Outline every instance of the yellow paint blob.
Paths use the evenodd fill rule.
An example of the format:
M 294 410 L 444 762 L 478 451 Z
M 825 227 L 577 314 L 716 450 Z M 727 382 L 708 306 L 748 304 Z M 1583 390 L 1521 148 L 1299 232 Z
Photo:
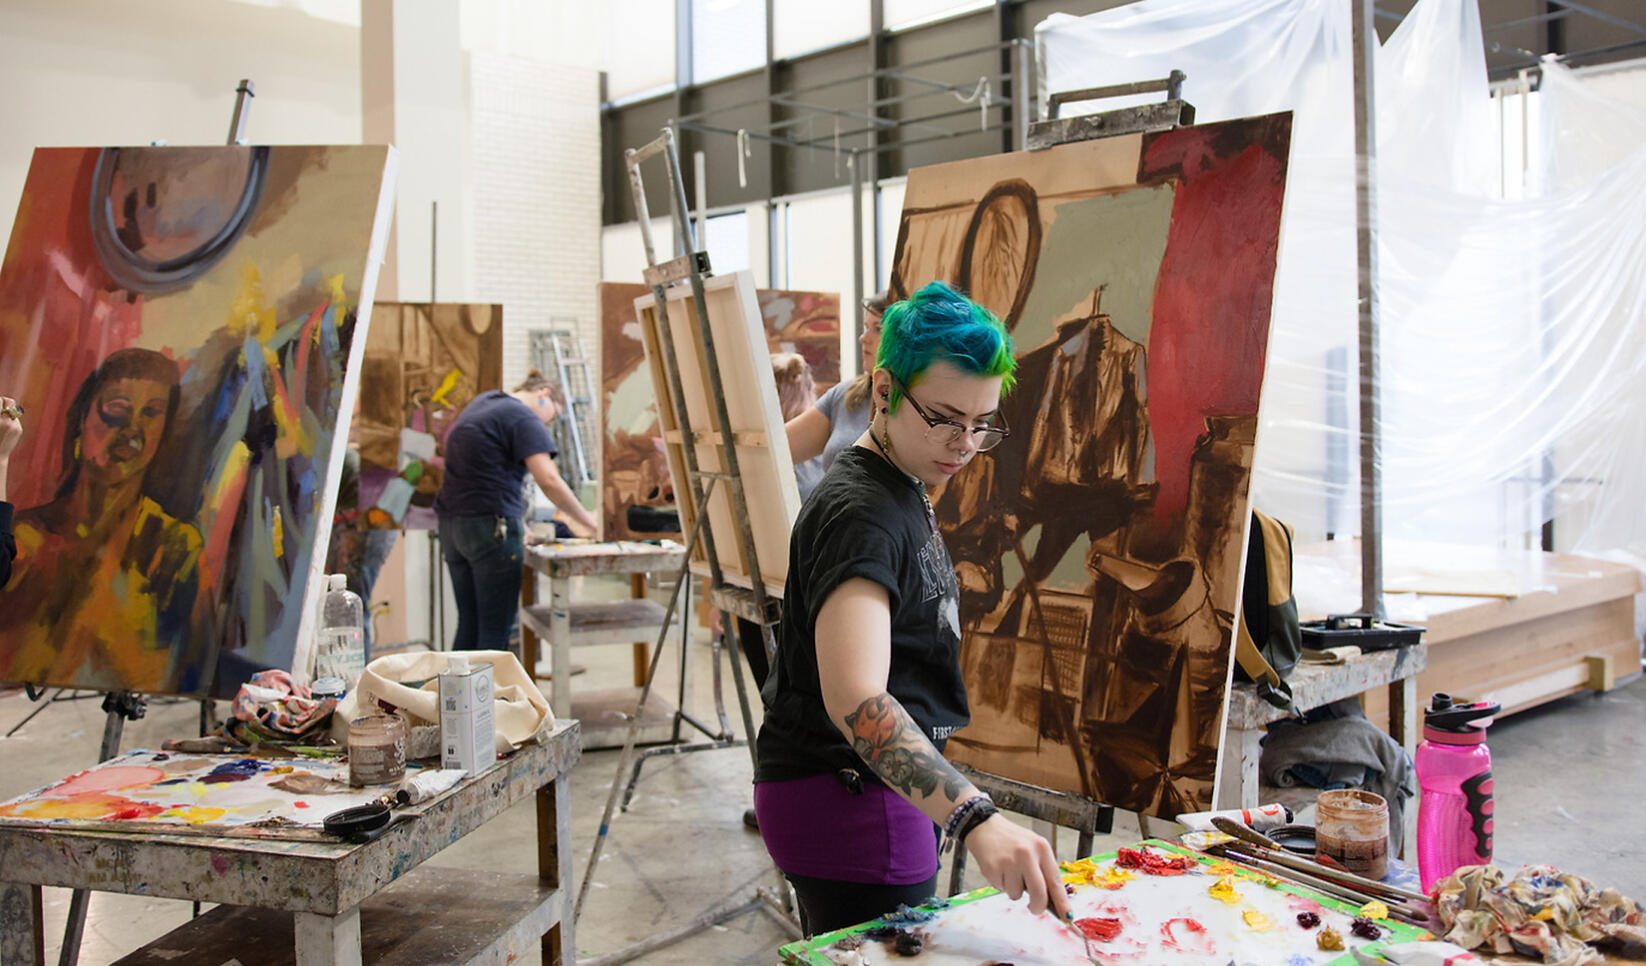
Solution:
M 1318 948 L 1325 951 L 1340 951 L 1344 949 L 1344 942 L 1341 933 L 1330 927 L 1326 927 L 1318 933 L 1316 939 Z
M 1247 908 L 1242 913 L 1243 919 L 1249 928 L 1255 931 L 1267 931 L 1273 928 L 1273 921 L 1255 908 Z
M 1093 883 L 1107 889 L 1117 889 L 1137 877 L 1136 873 L 1117 867 L 1110 867 L 1099 872 L 1093 879 Z
M 1206 872 L 1211 875 L 1224 876 L 1237 875 L 1242 871 L 1232 863 L 1226 860 L 1220 860 L 1213 863 L 1207 867 Z
M 277 774 L 286 774 L 290 773 L 294 770 L 293 766 L 285 765 L 283 766 L 277 766 L 271 769 L 272 773 Z
M 1360 914 L 1375 920 L 1385 920 L 1389 918 L 1389 910 L 1385 903 L 1377 900 L 1373 900 L 1360 907 Z
M 1230 905 L 1235 905 L 1241 902 L 1241 898 L 1235 888 L 1233 879 L 1225 875 L 1216 881 L 1208 890 L 1209 895 L 1216 899 Z
M 159 817 L 169 819 L 181 820 L 189 824 L 204 824 L 212 822 L 224 816 L 229 810 L 224 808 L 195 806 L 186 808 L 173 808 L 161 813 Z

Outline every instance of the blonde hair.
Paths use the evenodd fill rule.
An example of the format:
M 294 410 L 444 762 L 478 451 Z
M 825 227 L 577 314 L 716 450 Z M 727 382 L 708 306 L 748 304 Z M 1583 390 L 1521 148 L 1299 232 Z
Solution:
M 815 384 L 810 366 L 802 356 L 796 353 L 772 353 L 770 358 L 784 422 L 794 418 L 816 402 Z

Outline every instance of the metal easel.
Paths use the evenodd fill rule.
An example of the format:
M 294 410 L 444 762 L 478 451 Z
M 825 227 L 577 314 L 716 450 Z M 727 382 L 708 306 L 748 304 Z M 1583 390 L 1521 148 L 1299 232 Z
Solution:
M 1052 93 L 1047 100 L 1048 119 L 1029 124 L 1025 144 L 1032 150 L 1107 137 L 1169 130 L 1194 123 L 1194 107 L 1181 99 L 1181 86 L 1187 75 L 1174 69 L 1166 79 L 1154 80 Z M 1078 794 L 1051 790 L 957 764 L 956 768 L 981 790 L 989 794 L 999 808 L 1077 831 L 1077 856 L 1089 856 L 1096 834 L 1112 832 L 1115 808 Z M 1058 117 L 1063 104 L 1160 92 L 1166 94 L 1165 101 L 1104 112 L 1065 118 Z M 956 849 L 949 873 L 949 894 L 960 893 L 966 862 L 965 849 Z M 1146 838 L 1148 817 L 1138 813 L 1140 829 Z
M 687 540 L 687 559 L 680 570 L 623 749 L 588 866 L 576 900 L 573 919 L 581 914 L 635 747 L 641 718 L 682 592 L 689 586 L 693 551 L 701 545 L 709 568 L 711 604 L 728 617 L 738 617 L 759 624 L 767 654 L 775 653 L 774 627 L 778 619 L 779 601 L 767 593 L 749 521 L 750 517 L 714 337 L 709 326 L 704 278 L 711 273 L 707 253 L 696 249 L 673 128 L 665 128 L 653 142 L 625 152 L 625 161 L 648 260 L 643 276 L 652 289 L 656 312 L 658 349 L 678 422 L 687 499 L 691 500 L 694 523 Z M 693 921 L 601 957 L 584 961 L 590 966 L 606 966 L 627 961 L 764 906 L 799 938 L 801 934 L 785 884 L 774 867 L 778 888 L 757 888 L 752 898 L 711 908 Z M 668 323 L 668 292 L 685 285 L 691 289 L 688 303 L 706 376 L 712 426 L 695 431 L 686 404 L 677 351 Z M 640 165 L 660 153 L 666 162 L 676 246 L 683 254 L 660 264 L 656 258 Z M 745 588 L 727 583 L 716 552 L 716 533 L 709 526 L 709 499 L 718 484 L 730 492 L 733 535 L 748 566 L 751 587 Z M 740 653 L 736 646 L 725 646 L 748 740 L 732 740 L 726 734 L 707 744 L 653 748 L 635 761 L 630 791 L 646 756 L 673 754 L 744 744 L 755 761 L 754 729 Z M 701 469 L 694 446 L 704 443 L 717 445 L 724 473 Z M 714 662 L 718 706 L 719 657 Z M 675 726 L 677 738 L 682 717 L 678 711 Z

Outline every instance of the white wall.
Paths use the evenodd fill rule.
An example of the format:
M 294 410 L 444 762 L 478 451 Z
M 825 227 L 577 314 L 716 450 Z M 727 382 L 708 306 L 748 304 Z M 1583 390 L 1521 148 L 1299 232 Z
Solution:
M 0 179 L 0 228 L 8 238 L 34 146 L 144 145 L 160 138 L 171 144 L 217 144 L 226 142 L 238 80 L 251 77 L 258 91 L 249 114 L 249 139 L 262 144 L 358 143 L 360 139 L 359 28 L 310 16 L 300 11 L 215 0 L 5 0 L 0 5 Z

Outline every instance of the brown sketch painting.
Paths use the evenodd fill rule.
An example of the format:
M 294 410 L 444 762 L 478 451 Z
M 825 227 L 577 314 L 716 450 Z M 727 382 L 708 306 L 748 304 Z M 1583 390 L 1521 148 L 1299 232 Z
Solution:
M 487 304 L 378 303 L 374 309 L 365 355 L 354 434 L 360 456 L 358 503 L 359 525 L 371 529 L 435 529 L 433 502 L 441 483 L 444 465 L 444 436 L 463 407 L 480 393 L 502 387 L 502 305 Z
M 1291 116 L 1282 114 L 915 169 L 909 176 L 891 285 L 900 296 L 934 279 L 950 280 L 997 313 L 1012 331 L 1018 355 L 1017 387 L 1002 403 L 1011 436 L 938 493 L 936 507 L 962 586 L 963 664 L 973 722 L 948 742 L 949 756 L 993 774 L 1077 794 L 1130 810 L 1167 817 L 1211 807 L 1248 506 L 1247 494 L 1266 347 Z
M 603 535 L 605 539 L 651 539 L 678 534 L 673 485 L 658 426 L 652 383 L 645 365 L 645 353 L 634 311 L 634 300 L 650 291 L 644 284 L 603 283 L 599 286 L 602 324 L 601 351 L 604 432 L 601 481 Z M 811 366 L 819 395 L 840 379 L 839 296 L 831 293 L 756 290 L 771 352 L 796 352 Z

